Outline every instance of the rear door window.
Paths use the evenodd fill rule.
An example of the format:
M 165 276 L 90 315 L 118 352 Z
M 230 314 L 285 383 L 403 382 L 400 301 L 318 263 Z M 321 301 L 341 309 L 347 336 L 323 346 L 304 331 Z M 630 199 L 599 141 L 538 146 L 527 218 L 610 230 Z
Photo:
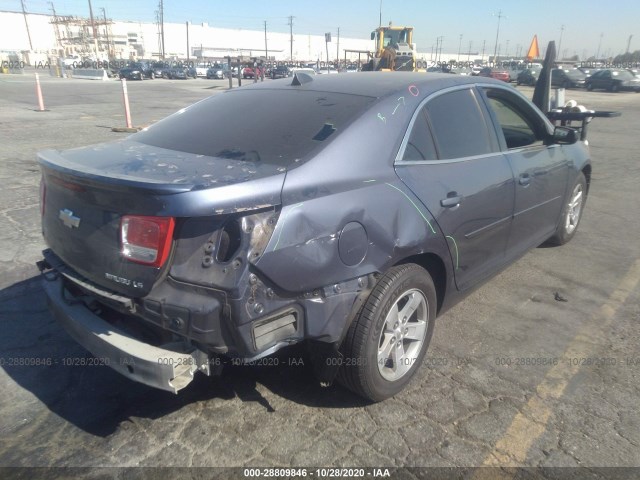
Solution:
M 437 156 L 435 147 L 424 109 L 422 109 L 416 117 L 402 157 L 402 161 L 413 161 L 436 160 Z
M 474 92 L 468 88 L 441 94 L 426 103 L 426 112 L 432 130 L 439 159 L 451 159 L 482 155 L 496 151 L 491 141 L 495 134 L 490 131 Z

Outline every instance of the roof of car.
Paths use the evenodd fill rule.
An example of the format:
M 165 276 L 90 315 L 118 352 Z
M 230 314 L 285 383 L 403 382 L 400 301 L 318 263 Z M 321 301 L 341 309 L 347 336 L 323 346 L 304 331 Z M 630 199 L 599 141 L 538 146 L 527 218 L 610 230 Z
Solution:
M 344 74 L 334 75 L 315 75 L 312 81 L 293 87 L 291 78 L 249 85 L 241 89 L 255 89 L 282 90 L 293 89 L 369 96 L 380 98 L 406 90 L 411 86 L 418 87 L 411 89 L 411 94 L 416 96 L 424 93 L 428 94 L 451 86 L 480 83 L 494 83 L 501 86 L 505 83 L 489 78 L 447 74 L 403 72 L 359 72 L 348 75 Z M 228 92 L 239 91 L 237 89 Z

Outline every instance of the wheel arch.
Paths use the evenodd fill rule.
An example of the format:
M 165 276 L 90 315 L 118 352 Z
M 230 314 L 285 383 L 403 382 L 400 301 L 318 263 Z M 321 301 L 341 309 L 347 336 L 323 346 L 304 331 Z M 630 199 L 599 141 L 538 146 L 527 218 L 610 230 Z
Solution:
M 439 314 L 444 301 L 444 299 L 447 292 L 447 270 L 444 262 L 440 256 L 431 252 L 424 253 L 415 255 L 405 258 L 394 265 L 398 265 L 412 263 L 419 265 L 427 271 L 431 277 L 436 290 L 437 300 L 437 306 L 436 310 Z

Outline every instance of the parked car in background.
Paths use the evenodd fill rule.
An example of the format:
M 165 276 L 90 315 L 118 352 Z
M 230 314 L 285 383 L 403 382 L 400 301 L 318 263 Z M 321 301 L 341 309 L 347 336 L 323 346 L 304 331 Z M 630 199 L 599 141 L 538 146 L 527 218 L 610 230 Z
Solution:
M 215 65 L 208 68 L 206 75 L 206 79 L 221 79 L 228 78 L 232 74 L 226 65 Z
M 427 68 L 426 71 L 428 73 L 454 73 L 451 65 L 449 64 L 441 64 L 437 65 L 433 65 Z
M 524 85 L 535 86 L 539 77 L 540 69 L 528 68 L 521 71 L 518 75 L 516 81 L 517 85 Z
M 151 65 L 154 75 L 155 78 L 168 78 L 167 72 L 171 69 L 169 68 L 171 68 L 169 64 L 165 62 L 153 62 Z
M 607 69 L 596 72 L 585 80 L 585 85 L 587 90 L 602 89 L 612 92 L 625 91 L 633 91 L 637 93 L 640 92 L 640 79 L 627 70 L 613 69 Z
M 578 67 L 578 70 L 582 71 L 587 77 L 589 77 L 598 71 L 602 70 L 602 68 L 582 67 Z
M 273 79 L 280 78 L 284 78 L 289 76 L 290 70 L 288 66 L 284 65 L 278 65 L 280 66 L 273 67 L 270 71 L 270 77 Z
M 485 67 L 480 71 L 479 76 L 492 78 L 503 81 L 509 83 L 510 81 L 510 76 L 508 71 L 504 69 L 500 68 L 492 67 Z
M 193 71 L 192 73 L 188 67 L 180 66 L 174 66 L 167 71 L 167 78 L 172 79 L 187 79 L 196 77 L 195 76 Z
M 314 68 L 304 67 L 291 67 L 289 70 L 289 77 L 293 77 L 294 74 L 298 72 L 304 73 L 310 75 L 315 75 L 318 73 Z
M 302 83 L 284 80 L 243 87 L 212 96 L 117 142 L 59 152 L 50 149 L 37 154 L 41 172 L 41 229 L 48 248 L 38 264 L 51 311 L 73 338 L 106 364 L 132 380 L 175 393 L 189 384 L 196 373 L 215 374 L 227 363 L 251 363 L 298 342 L 307 348 L 321 382 L 337 381 L 372 402 L 390 398 L 407 386 L 425 357 L 434 332 L 436 318 L 500 270 L 546 240 L 563 245 L 575 237 L 591 180 L 591 154 L 572 128 L 553 125 L 526 97 L 502 81 L 468 76 L 400 72 L 387 74 L 320 75 Z
M 321 67 L 316 69 L 316 73 L 319 74 L 337 74 L 340 72 L 334 67 L 328 67 L 328 69 L 325 65 L 325 67 Z
M 450 73 L 452 73 L 465 76 L 471 76 L 472 74 L 472 69 L 467 67 L 455 67 L 455 66 L 451 69 Z
M 242 71 L 242 75 L 245 79 L 249 78 L 253 79 L 257 74 L 258 78 L 262 76 L 262 69 L 259 67 L 245 67 Z
M 581 88 L 585 87 L 586 74 L 577 69 L 562 69 L 556 68 L 551 71 L 551 85 L 556 87 L 571 88 Z
M 125 78 L 129 80 L 143 80 L 146 78 L 151 79 L 155 79 L 155 74 L 153 69 L 150 63 L 145 61 L 138 62 L 132 62 L 128 65 L 120 69 L 118 73 L 120 79 Z
M 196 77 L 206 77 L 209 67 L 209 65 L 205 63 L 200 63 L 196 65 L 194 66 L 196 67 L 192 67 L 195 71 Z

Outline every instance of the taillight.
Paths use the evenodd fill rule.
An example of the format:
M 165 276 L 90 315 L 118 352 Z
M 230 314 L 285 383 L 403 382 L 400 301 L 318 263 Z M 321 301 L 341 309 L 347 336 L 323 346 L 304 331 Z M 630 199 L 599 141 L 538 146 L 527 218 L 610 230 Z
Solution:
M 161 267 L 165 262 L 169 254 L 174 231 L 174 219 L 170 217 L 135 216 L 127 215 L 122 217 L 120 230 L 121 246 L 121 252 L 124 257 L 134 262 L 149 265 L 153 267 Z
M 40 187 L 40 204 L 41 216 L 44 216 L 45 210 L 45 203 L 46 187 L 45 183 L 44 178 L 41 178 Z

